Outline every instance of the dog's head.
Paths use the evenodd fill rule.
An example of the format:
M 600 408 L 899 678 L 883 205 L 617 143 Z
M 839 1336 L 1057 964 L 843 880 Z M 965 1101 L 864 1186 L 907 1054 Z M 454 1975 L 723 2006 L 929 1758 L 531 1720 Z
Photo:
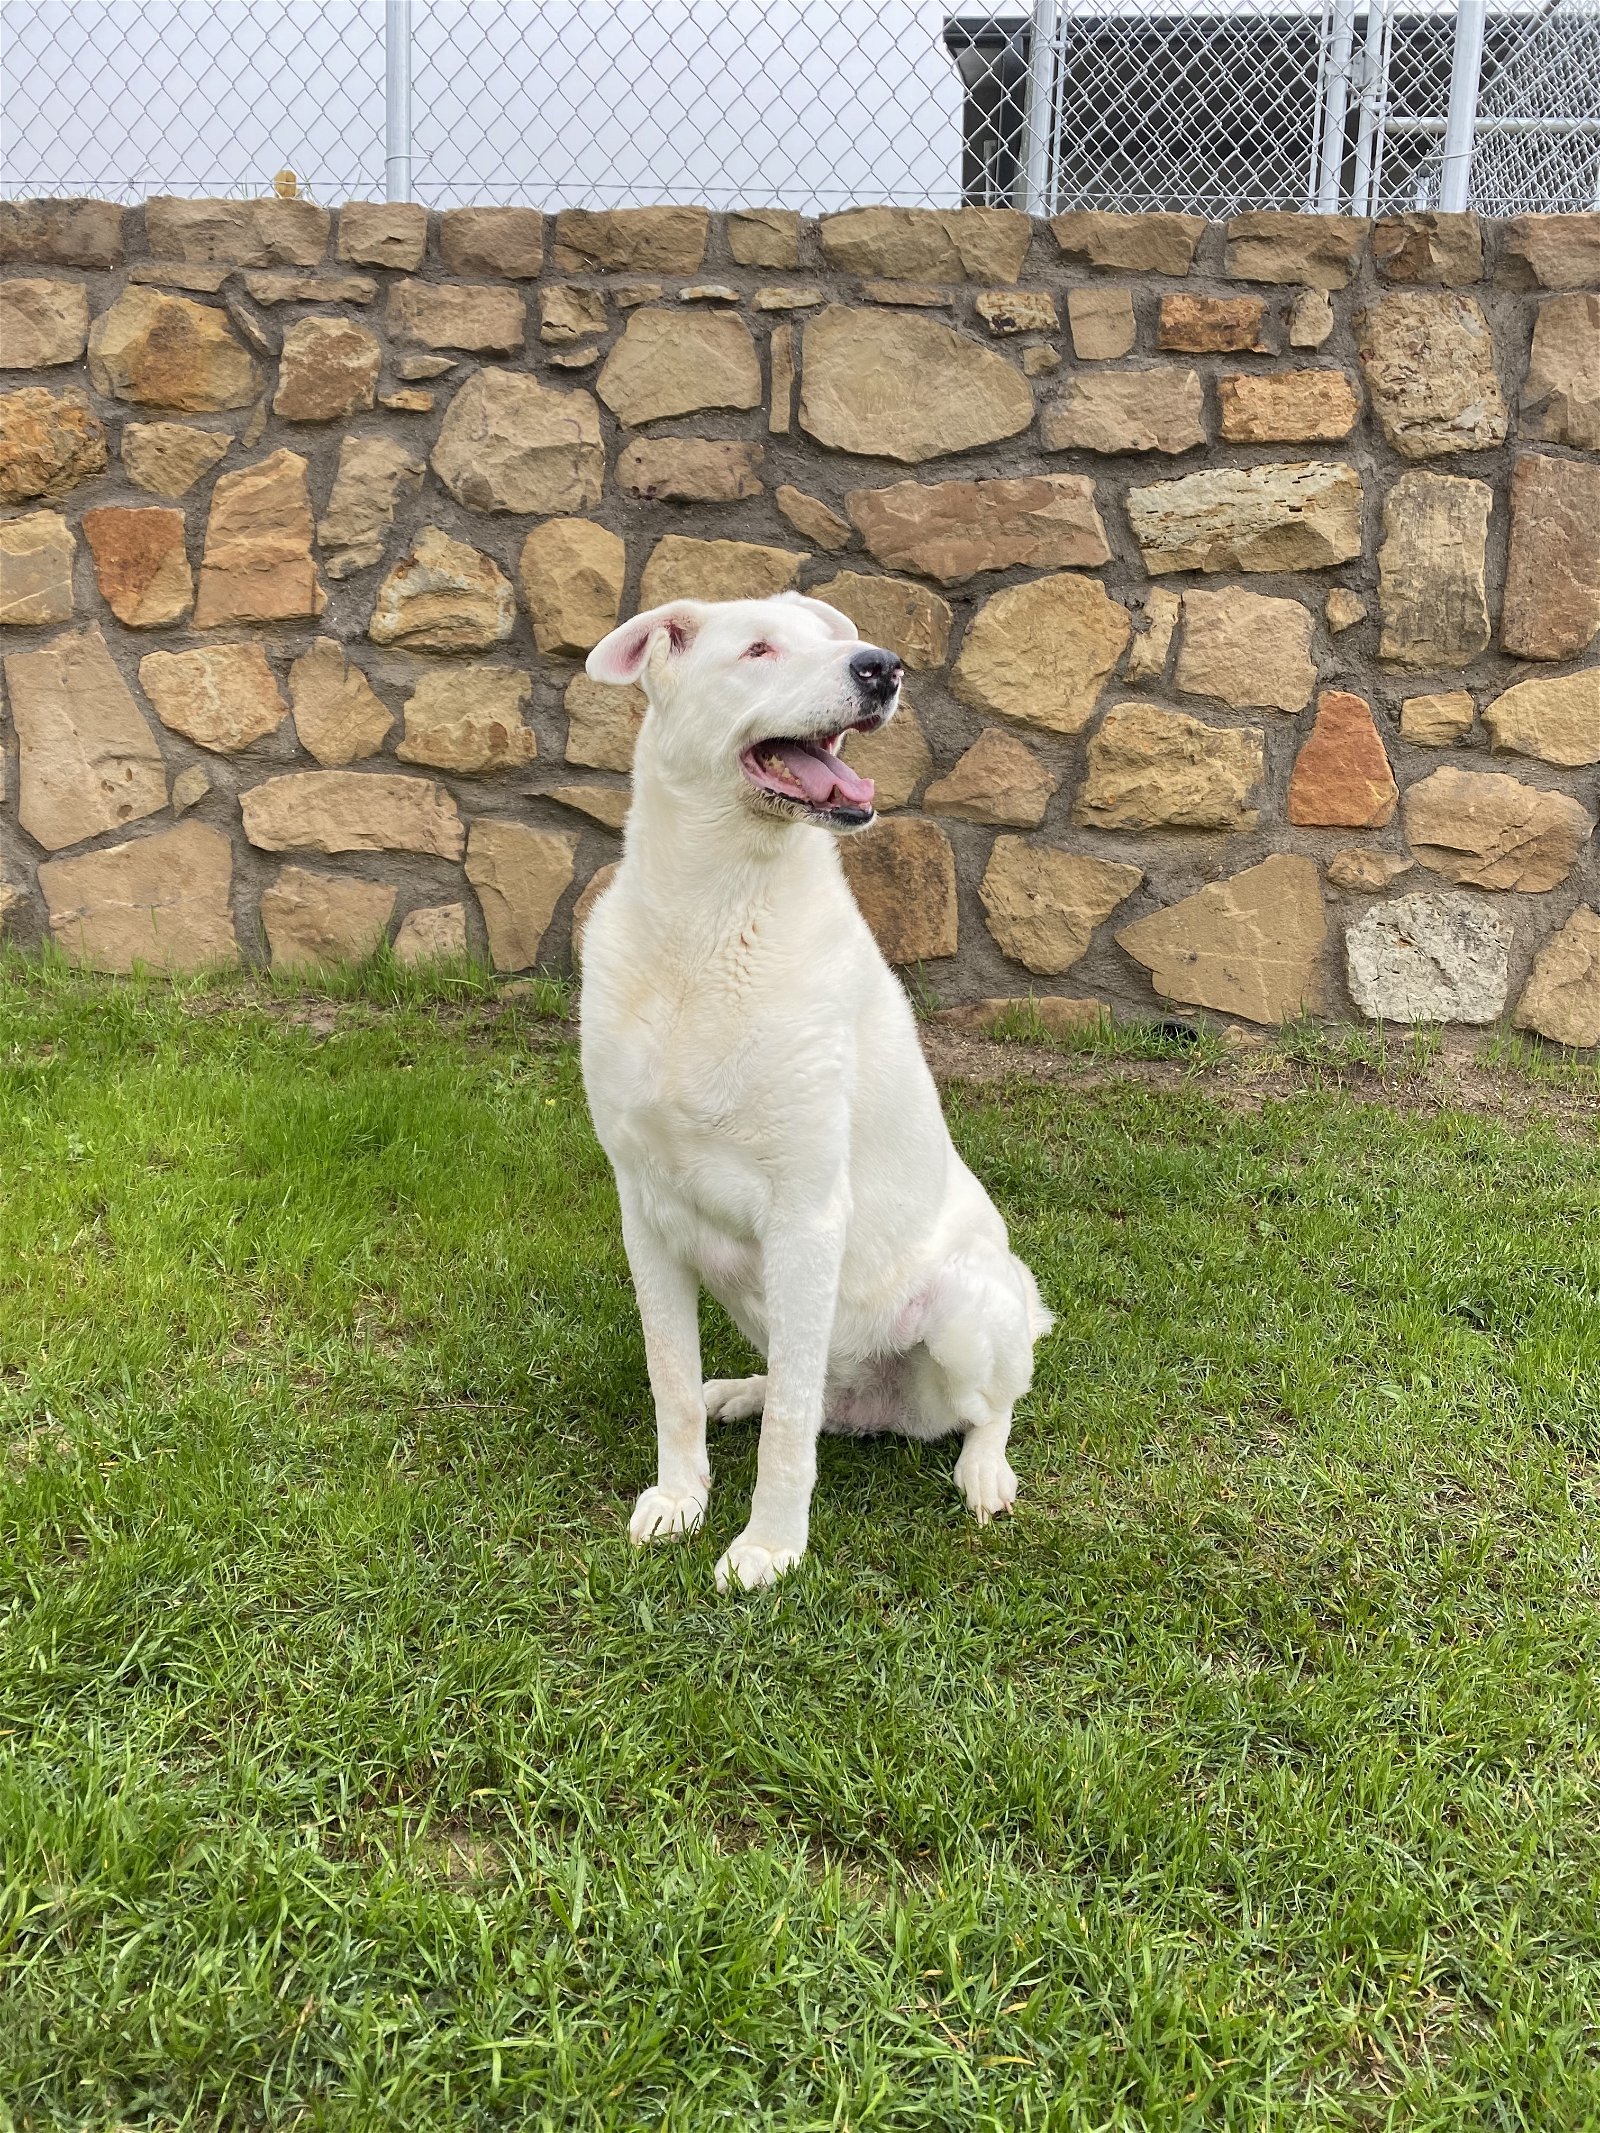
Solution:
M 793 592 L 768 599 L 721 602 L 676 601 L 641 614 L 614 630 L 588 655 L 587 673 L 598 682 L 641 684 L 651 705 L 652 747 L 671 779 L 708 797 L 726 795 L 769 819 L 817 822 L 840 831 L 863 827 L 873 819 L 873 784 L 841 760 L 837 751 L 847 732 L 876 730 L 895 710 L 904 667 L 895 653 L 862 641 L 849 619 L 828 605 Z

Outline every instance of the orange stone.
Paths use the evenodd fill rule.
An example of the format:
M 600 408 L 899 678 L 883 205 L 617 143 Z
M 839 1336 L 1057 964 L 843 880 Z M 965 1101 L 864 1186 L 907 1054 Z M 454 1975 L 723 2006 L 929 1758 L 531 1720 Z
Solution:
M 86 511 L 81 525 L 93 556 L 100 591 L 118 620 L 131 627 L 153 627 L 177 621 L 186 613 L 192 598 L 192 582 L 185 546 L 185 522 L 182 510 L 107 506 Z
M 1267 306 L 1260 297 L 1219 298 L 1182 294 L 1162 296 L 1159 313 L 1158 346 L 1165 351 L 1192 353 L 1261 351 L 1261 331 Z
M 1397 787 L 1368 703 L 1352 693 L 1332 690 L 1321 693 L 1314 728 L 1298 754 L 1291 778 L 1288 797 L 1288 820 L 1298 826 L 1363 828 L 1383 826 L 1391 820 L 1397 803 Z

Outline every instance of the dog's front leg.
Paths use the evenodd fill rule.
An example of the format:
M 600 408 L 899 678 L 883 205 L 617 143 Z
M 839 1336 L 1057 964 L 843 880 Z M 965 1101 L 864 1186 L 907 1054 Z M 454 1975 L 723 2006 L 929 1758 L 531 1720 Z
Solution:
M 735 1583 L 749 1589 L 770 1584 L 799 1561 L 806 1547 L 828 1362 L 848 1216 L 848 1188 L 841 1175 L 819 1200 L 814 1194 L 775 1211 L 764 1242 L 763 1270 L 768 1336 L 768 1370 L 756 1478 L 749 1522 L 715 1567 L 720 1591 Z
M 624 1240 L 640 1314 L 656 1420 L 658 1455 L 658 1483 L 640 1494 L 630 1520 L 629 1537 L 636 1545 L 693 1531 L 700 1525 L 709 1499 L 710 1474 L 702 1393 L 697 1279 L 625 1191 L 621 1195 Z

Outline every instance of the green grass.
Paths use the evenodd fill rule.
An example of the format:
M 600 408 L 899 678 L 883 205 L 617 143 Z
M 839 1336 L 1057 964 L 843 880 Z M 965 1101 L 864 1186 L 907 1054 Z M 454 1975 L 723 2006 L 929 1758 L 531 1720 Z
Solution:
M 710 1566 L 740 1522 L 754 1463 L 750 1425 L 720 1437 L 710 1529 L 689 1545 L 633 1554 L 624 1520 L 652 1461 L 641 1353 L 608 1177 L 585 1122 L 574 1052 L 537 991 L 501 1003 L 469 972 L 437 986 L 381 971 L 333 1003 L 246 981 L 179 992 L 92 984 L 6 966 L 0 1005 L 0 2123 L 20 2128 L 968 2129 L 1593 2128 L 1600 2120 L 1600 1149 L 1594 1116 L 1526 1128 L 1463 1112 L 1408 1118 L 1328 1089 L 1245 1108 L 1208 1079 L 952 1090 L 952 1124 L 1062 1316 L 1014 1444 L 1024 1492 L 1015 1520 L 979 1532 L 950 1485 L 951 1448 L 825 1440 L 810 1559 L 776 1596 L 716 1597 Z M 707 1367 L 741 1368 L 736 1338 L 708 1321 Z

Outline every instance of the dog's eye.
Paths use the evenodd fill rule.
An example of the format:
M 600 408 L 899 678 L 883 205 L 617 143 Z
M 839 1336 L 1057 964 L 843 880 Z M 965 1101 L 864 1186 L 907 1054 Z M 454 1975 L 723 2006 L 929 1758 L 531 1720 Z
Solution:
M 758 641 L 747 648 L 743 656 L 751 659 L 775 656 L 775 647 L 766 641 Z

